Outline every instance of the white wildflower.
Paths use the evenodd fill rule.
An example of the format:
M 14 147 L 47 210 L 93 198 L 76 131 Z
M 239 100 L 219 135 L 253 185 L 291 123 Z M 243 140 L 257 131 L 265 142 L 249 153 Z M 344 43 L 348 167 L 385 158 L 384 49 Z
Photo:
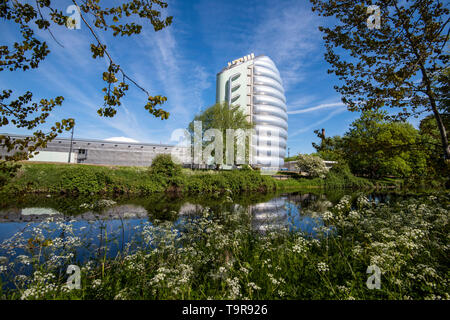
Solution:
M 329 270 L 329 266 L 324 262 L 320 262 L 317 264 L 317 268 L 319 272 L 328 272 Z

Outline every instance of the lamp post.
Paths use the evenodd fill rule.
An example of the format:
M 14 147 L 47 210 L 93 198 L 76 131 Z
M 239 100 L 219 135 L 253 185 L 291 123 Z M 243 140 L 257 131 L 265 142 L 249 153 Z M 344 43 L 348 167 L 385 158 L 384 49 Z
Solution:
M 68 159 L 68 163 L 72 162 L 71 161 L 71 155 L 72 151 L 73 139 L 74 127 L 73 125 L 71 132 L 70 146 Z

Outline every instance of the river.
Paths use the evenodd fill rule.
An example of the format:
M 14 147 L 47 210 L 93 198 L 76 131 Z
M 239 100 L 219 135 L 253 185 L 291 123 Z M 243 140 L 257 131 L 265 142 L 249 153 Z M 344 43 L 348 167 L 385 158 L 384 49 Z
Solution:
M 27 232 L 51 218 L 55 221 L 70 222 L 73 227 L 73 235 L 90 240 L 92 246 L 83 249 L 79 256 L 91 256 L 95 248 L 99 248 L 107 244 L 109 255 L 114 255 L 125 247 L 133 238 L 133 233 L 136 228 L 144 223 L 157 224 L 165 221 L 173 224 L 173 228 L 182 228 L 185 221 L 200 215 L 207 207 L 212 214 L 225 211 L 230 212 L 244 211 L 250 216 L 252 229 L 257 232 L 281 229 L 298 230 L 308 234 L 314 234 L 314 228 L 322 223 L 319 219 L 315 218 L 314 214 L 326 211 L 346 193 L 354 197 L 361 193 L 355 192 L 313 190 L 315 191 L 265 194 L 244 194 L 237 196 L 217 195 L 213 197 L 181 197 L 174 195 L 159 194 L 143 197 L 131 197 L 125 196 L 110 198 L 87 197 L 45 196 L 30 195 L 4 199 L 0 208 L 0 244 L 20 232 L 26 237 Z M 394 193 L 372 193 L 366 193 L 367 197 L 376 201 L 385 202 L 401 195 Z M 61 237 L 60 233 L 50 233 L 45 237 Z

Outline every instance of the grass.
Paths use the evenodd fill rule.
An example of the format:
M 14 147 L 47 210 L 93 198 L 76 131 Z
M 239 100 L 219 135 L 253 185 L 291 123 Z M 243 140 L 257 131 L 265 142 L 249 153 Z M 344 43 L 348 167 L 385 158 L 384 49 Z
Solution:
M 448 246 L 450 197 L 447 193 L 386 204 L 372 202 L 362 196 L 353 201 L 346 195 L 334 206 L 308 213 L 316 222 L 315 235 L 281 227 L 265 233 L 255 232 L 252 227 L 252 218 L 246 210 L 213 214 L 207 209 L 201 215 L 185 219 L 182 225 L 164 221 L 143 224 L 135 229 L 133 241 L 116 257 L 106 258 L 104 243 L 100 248 L 99 254 L 84 262 L 77 260 L 77 249 L 86 245 L 85 238 L 74 231 L 74 226 L 65 221 L 48 221 L 29 229 L 29 233 L 20 232 L 0 247 L 11 253 L 10 262 L 2 265 L 1 270 L 4 281 L 14 281 L 15 285 L 8 290 L 4 285 L 0 295 L 1 299 L 450 299 L 449 284 Z M 67 289 L 65 270 L 70 263 L 81 266 L 81 288 L 71 290 Z M 367 274 L 368 266 L 380 271 L 380 289 L 370 289 L 366 284 L 372 273 Z M 114 235 L 104 232 L 102 237 L 114 241 Z M 22 268 L 30 268 L 31 272 L 23 273 Z M 17 248 L 25 248 L 25 252 L 19 253 Z
M 286 180 L 278 180 L 276 181 L 278 189 L 281 190 L 301 189 L 308 188 L 321 188 L 325 187 L 325 184 L 323 179 L 317 178 L 310 179 L 306 178 L 290 178 Z
M 365 189 L 371 189 L 377 186 L 380 187 L 384 187 L 384 185 L 376 185 L 371 181 L 367 179 L 354 176 L 349 170 L 343 170 L 334 168 L 329 171 L 324 179 L 318 178 L 312 178 L 306 177 L 293 173 L 289 173 L 290 178 L 286 180 L 277 180 L 277 186 L 282 190 L 313 188 L 340 189 L 346 188 Z

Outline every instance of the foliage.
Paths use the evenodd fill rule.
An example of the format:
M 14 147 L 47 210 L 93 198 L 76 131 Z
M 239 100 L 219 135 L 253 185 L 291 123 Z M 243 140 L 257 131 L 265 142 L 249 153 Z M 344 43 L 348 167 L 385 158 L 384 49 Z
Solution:
M 191 193 L 226 193 L 228 189 L 234 192 L 260 191 L 264 192 L 274 190 L 276 186 L 274 179 L 268 176 L 263 176 L 257 171 L 249 170 L 217 171 L 210 173 L 201 171 L 188 175 L 183 172 L 179 165 L 173 163 L 170 157 L 159 157 L 150 169 L 138 167 L 111 167 L 84 165 L 27 163 L 23 164 L 17 175 L 4 186 L 1 191 L 6 194 L 21 193 L 42 193 L 97 194 L 114 193 L 147 194 L 168 191 Z
M 321 144 L 313 144 L 320 156 L 328 159 L 332 159 L 342 163 L 348 163 L 352 173 L 376 178 L 388 176 L 405 177 L 413 177 L 423 176 L 427 171 L 427 160 L 430 156 L 426 143 L 418 131 L 410 124 L 405 122 L 385 120 L 385 113 L 367 111 L 362 113 L 360 118 L 355 120 L 343 137 L 337 136 L 330 138 L 323 137 L 316 131 L 321 139 Z
M 441 116 L 442 109 L 439 101 L 443 101 L 442 93 L 449 84 L 437 75 L 445 75 L 450 56 L 445 50 L 449 36 L 449 7 L 440 1 L 432 0 L 417 0 L 404 2 L 392 1 L 373 1 L 353 2 L 345 0 L 329 1 L 311 0 L 315 12 L 326 17 L 333 17 L 338 21 L 330 26 L 318 28 L 324 33 L 326 51 L 325 59 L 332 66 L 328 73 L 334 73 L 343 83 L 334 88 L 343 96 L 342 100 L 351 111 L 377 110 L 385 106 L 399 109 L 395 117 L 403 120 L 412 115 L 417 115 L 426 111 L 432 113 L 438 125 L 443 153 L 450 160 L 450 147 L 448 142 L 447 131 Z M 370 15 L 367 9 L 369 5 L 376 5 L 380 8 L 381 19 L 379 28 L 369 28 L 367 21 Z
M 318 130 L 313 131 L 321 140 L 321 144 L 312 143 L 313 147 L 316 149 L 318 156 L 327 161 L 335 161 L 340 162 L 345 161 L 346 155 L 344 151 L 345 139 L 338 135 L 331 137 L 326 137 Z
M 317 177 L 321 178 L 325 178 L 326 174 L 328 171 L 323 160 L 318 156 L 303 154 L 299 154 L 298 159 L 296 163 L 296 167 L 302 172 L 307 172 L 308 176 L 313 178 Z
M 226 171 L 219 174 L 200 174 L 191 176 L 186 184 L 186 190 L 190 193 L 214 192 L 221 191 L 223 192 L 229 190 L 235 194 L 246 191 L 256 191 L 265 192 L 277 189 L 274 179 L 268 176 L 260 175 L 260 172 L 247 170 L 241 171 L 234 170 L 232 171 Z
M 6 185 L 15 175 L 17 171 L 21 167 L 20 164 L 3 161 L 4 162 L 0 162 L 0 189 Z
M 151 165 L 150 172 L 152 174 L 158 175 L 159 174 L 169 178 L 173 178 L 173 177 L 181 175 L 182 171 L 181 165 L 174 163 L 171 157 L 171 155 L 167 154 L 161 154 L 156 156 L 153 160 Z
M 332 161 L 336 161 L 330 169 L 324 172 L 325 179 L 321 178 L 307 179 L 298 174 L 289 174 L 291 177 L 287 180 L 283 180 L 277 181 L 277 184 L 280 189 L 299 188 L 312 188 L 319 187 L 326 188 L 327 190 L 351 188 L 370 189 L 374 187 L 374 184 L 366 178 L 357 177 L 352 173 L 348 164 L 345 159 L 341 144 L 342 138 L 338 136 L 331 138 L 325 138 L 329 141 L 339 141 L 339 149 L 334 147 L 333 150 L 327 149 L 327 145 L 323 144 L 315 146 L 320 150 L 317 154 L 320 159 L 322 156 L 327 160 Z M 301 154 L 292 158 L 293 161 L 303 157 Z M 384 187 L 384 185 L 378 185 L 376 186 Z
M 110 117 L 114 116 L 129 86 L 128 81 L 145 92 L 147 96 L 147 102 L 145 108 L 154 116 L 166 120 L 170 113 L 156 107 L 166 102 L 167 98 L 158 95 L 152 96 L 125 73 L 123 69 L 111 58 L 105 44 L 101 42 L 99 31 L 112 31 L 113 36 L 130 36 L 141 33 L 142 27 L 137 19 L 142 19 L 151 23 L 156 32 L 170 25 L 173 17 L 162 18 L 161 9 L 167 8 L 167 3 L 159 0 L 142 1 L 134 0 L 127 1 L 112 7 L 105 7 L 96 0 L 88 0 L 78 5 L 77 1 L 73 0 L 82 21 L 92 35 L 94 40 L 90 45 L 93 58 L 103 57 L 108 60 L 108 68 L 102 75 L 106 85 L 102 90 L 104 94 L 104 104 L 98 111 L 99 115 Z M 7 0 L 0 3 L 0 17 L 8 22 L 14 23 L 20 31 L 21 40 L 0 46 L 0 71 L 9 72 L 20 70 L 25 71 L 38 68 L 48 55 L 50 51 L 46 42 L 40 40 L 33 28 L 49 32 L 53 39 L 57 42 L 51 31 L 51 27 L 74 28 L 74 22 L 52 2 L 47 0 L 38 0 L 28 3 L 23 3 L 19 1 Z M 38 102 L 32 102 L 33 93 L 28 91 L 15 97 L 11 89 L 3 89 L 0 95 L 0 126 L 12 125 L 30 130 L 36 129 L 47 120 L 57 106 L 61 106 L 64 99 L 61 95 L 53 99 L 42 99 Z M 56 137 L 58 133 L 72 129 L 75 124 L 75 119 L 69 118 L 56 122 L 48 133 L 38 130 L 30 137 L 14 140 L 10 136 L 0 135 L 0 142 L 11 154 L 4 158 L 9 161 L 14 161 L 26 159 L 38 149 L 46 147 L 47 143 Z M 0 169 L 14 172 L 14 167 L 2 165 Z M 129 18 L 133 18 L 133 22 L 125 21 Z M 92 22 L 88 21 L 88 16 L 93 18 Z M 118 77 L 123 78 L 119 83 Z
M 84 194 L 89 193 L 99 193 L 106 190 L 107 186 L 112 184 L 112 180 L 105 171 L 101 170 L 94 171 L 87 167 L 83 166 L 78 168 L 74 167 L 70 167 L 62 174 L 60 182 L 60 190 L 70 191 Z
M 354 176 L 351 171 L 347 163 L 341 160 L 341 161 L 334 165 L 329 171 L 326 176 L 325 183 L 326 187 L 331 188 L 364 188 L 373 187 L 372 183 L 366 179 Z
M 325 186 L 325 184 L 324 179 L 318 178 L 304 178 L 297 176 L 293 176 L 286 180 L 278 180 L 276 181 L 278 190 L 285 190 L 285 191 L 294 189 L 296 190 L 303 189 L 308 190 L 312 189 L 321 188 Z
M 129 246 L 113 257 L 106 258 L 107 240 L 99 249 L 101 254 L 93 254 L 89 261 L 77 261 L 76 249 L 88 246 L 89 238 L 68 221 L 47 221 L 18 233 L 2 244 L 0 249 L 9 251 L 9 262 L 0 266 L 5 279 L 14 280 L 15 287 L 0 291 L 1 299 L 240 299 L 383 299 L 449 299 L 448 259 L 449 207 L 448 194 L 396 201 L 388 204 L 380 204 L 361 196 L 354 201 L 346 195 L 335 205 L 324 203 L 323 209 L 310 211 L 309 216 L 316 226 L 311 233 L 290 229 L 277 229 L 261 233 L 253 230 L 251 218 L 245 209 L 232 212 L 213 213 L 207 209 L 200 215 L 191 218 L 185 217 L 181 225 L 167 221 L 143 224 L 136 226 Z M 81 289 L 67 289 L 65 270 L 70 263 L 81 266 Z M 379 289 L 367 289 L 367 267 L 375 264 L 381 271 L 381 285 Z M 108 233 L 108 238 L 114 240 L 115 235 Z M 25 273 L 25 268 L 31 268 L 31 272 Z M 25 252 L 20 252 L 19 248 L 25 248 Z
M 184 175 L 182 173 L 182 169 L 181 165 L 174 163 L 172 159 L 170 154 L 160 154 L 153 159 L 149 172 L 150 173 L 149 178 L 152 181 L 159 184 L 168 191 L 178 191 L 185 183 Z
M 397 176 L 402 177 L 423 174 L 426 168 L 426 155 L 423 150 L 419 133 L 412 125 L 402 122 L 391 122 L 383 120 L 383 113 L 368 112 L 362 113 L 361 117 L 353 122 L 349 130 L 345 135 L 346 145 L 345 153 L 353 173 L 363 175 L 367 175 L 373 178 L 385 176 Z
M 432 116 L 429 116 L 422 119 L 420 123 L 419 130 L 427 156 L 427 177 L 446 178 L 450 177 L 450 167 L 448 163 L 444 163 L 441 161 L 443 157 L 441 150 L 441 146 L 438 128 Z M 443 114 L 443 120 L 447 127 L 450 127 L 450 114 Z

